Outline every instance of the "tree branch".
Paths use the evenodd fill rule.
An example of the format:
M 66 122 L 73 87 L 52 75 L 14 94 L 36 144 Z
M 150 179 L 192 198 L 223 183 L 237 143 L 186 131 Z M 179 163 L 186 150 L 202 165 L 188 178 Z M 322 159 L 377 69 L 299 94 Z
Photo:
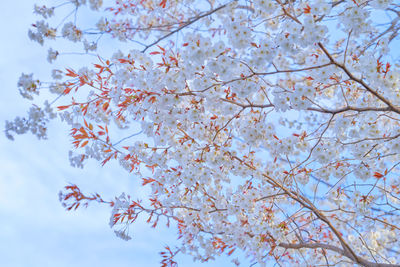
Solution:
M 343 70 L 348 76 L 350 79 L 360 84 L 369 92 L 387 105 L 390 109 L 390 110 L 399 114 L 400 114 L 400 110 L 399 108 L 394 106 L 390 101 L 376 91 L 374 90 L 366 83 L 361 79 L 354 76 L 344 65 L 339 63 L 333 59 L 333 58 L 330 54 L 322 44 L 323 43 L 318 43 L 319 46 L 323 51 L 330 61 L 332 63 Z
M 142 51 L 143 52 L 144 52 L 149 48 L 155 45 L 161 41 L 178 32 L 188 26 L 199 20 L 204 17 L 208 16 L 216 12 L 221 9 L 225 8 L 226 6 L 230 4 L 231 3 L 227 3 L 227 4 L 222 5 L 203 14 L 190 20 L 183 25 L 174 30 L 167 34 L 161 37 L 152 43 L 146 46 Z
M 340 248 L 332 245 L 320 243 L 303 243 L 297 244 L 281 243 L 277 246 L 282 247 L 288 249 L 298 249 L 305 248 L 316 249 L 320 248 L 325 249 L 336 252 L 353 260 L 352 256 L 348 254 L 349 253 Z M 380 263 L 372 262 L 365 260 L 361 258 L 358 258 L 360 262 L 357 262 L 363 266 L 372 267 L 399 267 L 400 265 L 398 264 L 392 264 Z

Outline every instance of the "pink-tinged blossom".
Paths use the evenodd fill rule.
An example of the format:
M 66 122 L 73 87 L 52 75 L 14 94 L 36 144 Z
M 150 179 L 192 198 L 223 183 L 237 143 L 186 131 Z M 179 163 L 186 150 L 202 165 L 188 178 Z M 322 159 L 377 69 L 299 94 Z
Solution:
M 222 254 L 233 255 L 240 249 L 261 266 L 270 266 L 275 260 L 280 266 L 349 265 L 373 266 L 398 262 L 400 203 L 399 161 L 400 63 L 394 49 L 398 43 L 400 6 L 394 1 L 379 0 L 365 1 L 289 1 L 267 0 L 237 1 L 144 1 L 122 0 L 104 8 L 101 0 L 68 0 L 67 4 L 74 9 L 77 19 L 52 26 L 49 19 L 57 8 L 35 6 L 35 13 L 43 17 L 28 33 L 30 38 L 42 45 L 46 39 L 62 39 L 78 43 L 79 54 L 89 57 L 93 64 L 74 60 L 75 67 L 65 66 L 52 71 L 52 82 L 35 81 L 32 74 L 23 74 L 17 84 L 22 97 L 32 99 L 46 89 L 57 97 L 50 103 L 33 105 L 25 117 L 6 122 L 5 135 L 12 140 L 14 134 L 32 133 L 41 139 L 46 138 L 47 122 L 57 117 L 71 128 L 69 135 L 74 149 L 69 156 L 71 165 L 81 169 L 89 158 L 103 165 L 115 159 L 123 168 L 139 178 L 149 194 L 140 200 L 123 194 L 111 201 L 105 201 L 97 194 L 85 195 L 75 186 L 67 186 L 60 198 L 68 210 L 95 201 L 112 206 L 110 224 L 118 237 L 129 241 L 129 227 L 142 215 L 153 228 L 164 222 L 177 228 L 180 244 L 176 251 L 167 247 L 161 264 L 173 263 L 176 252 L 190 254 L 195 260 L 208 261 Z M 53 62 L 58 56 L 70 54 L 55 46 L 48 50 L 48 61 Z M 84 5 L 98 18 L 90 21 L 78 20 Z M 92 57 L 95 51 L 102 53 L 105 46 L 115 48 L 114 54 Z

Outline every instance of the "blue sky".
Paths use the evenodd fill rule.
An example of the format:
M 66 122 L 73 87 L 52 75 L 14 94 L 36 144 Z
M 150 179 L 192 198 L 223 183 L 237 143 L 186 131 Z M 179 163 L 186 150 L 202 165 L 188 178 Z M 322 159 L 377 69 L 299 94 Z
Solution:
M 77 183 L 85 192 L 99 192 L 107 198 L 115 197 L 124 191 L 136 195 L 138 186 L 131 175 L 112 162 L 102 169 L 97 162 L 91 162 L 83 169 L 75 169 L 69 166 L 68 153 L 70 146 L 67 127 L 56 121 L 49 125 L 49 140 L 40 141 L 30 134 L 19 136 L 13 142 L 6 139 L 3 133 L 0 137 L 0 251 L 1 266 L 8 267 L 29 266 L 34 267 L 59 266 L 117 266 L 121 267 L 158 266 L 161 259 L 158 253 L 167 245 L 173 245 L 175 241 L 175 229 L 162 228 L 154 230 L 141 221 L 130 228 L 134 238 L 128 242 L 118 239 L 108 225 L 110 210 L 107 206 L 94 205 L 74 212 L 65 212 L 58 200 L 58 191 L 69 183 Z M 47 77 L 52 67 L 46 60 L 47 48 L 30 41 L 27 36 L 28 27 L 39 18 L 33 15 L 33 2 L 28 0 L 3 2 L 0 20 L 0 31 L 2 35 L 0 46 L 0 73 L 1 89 L 0 122 L 3 128 L 5 120 L 11 120 L 16 116 L 24 116 L 31 103 L 19 95 L 16 84 L 21 73 L 35 73 L 35 77 Z M 223 258 L 215 262 L 207 264 L 193 264 L 190 257 L 179 257 L 180 266 L 232 266 L 230 259 Z

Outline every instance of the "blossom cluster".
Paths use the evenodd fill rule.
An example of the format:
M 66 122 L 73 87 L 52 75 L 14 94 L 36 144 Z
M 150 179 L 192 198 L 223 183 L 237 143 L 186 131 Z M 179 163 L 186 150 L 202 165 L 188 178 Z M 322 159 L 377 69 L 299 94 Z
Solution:
M 13 132 L 16 134 L 23 134 L 27 132 L 31 132 L 34 136 L 35 135 L 40 139 L 47 139 L 47 124 L 50 120 L 55 118 L 56 116 L 48 102 L 46 101 L 43 108 L 35 106 L 31 107 L 28 112 L 28 116 L 25 118 L 17 117 L 11 122 L 6 120 L 5 129 L 5 134 L 8 139 L 14 140 L 12 133 Z

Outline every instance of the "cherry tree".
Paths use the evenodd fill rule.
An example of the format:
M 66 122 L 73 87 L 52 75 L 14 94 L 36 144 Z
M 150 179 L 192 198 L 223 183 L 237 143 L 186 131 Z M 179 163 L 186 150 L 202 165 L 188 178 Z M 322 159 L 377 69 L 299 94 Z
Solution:
M 56 49 L 60 41 L 81 44 L 81 54 L 91 56 L 91 64 L 82 63 L 79 68 L 65 66 L 52 70 L 52 80 L 45 82 L 29 74 L 22 74 L 18 82 L 19 94 L 34 103 L 25 117 L 6 122 L 6 137 L 29 132 L 45 140 L 49 120 L 57 118 L 70 126 L 73 149 L 70 153 L 70 164 L 82 168 L 87 160 L 98 160 L 101 166 L 114 159 L 150 190 L 146 199 L 122 194 L 108 201 L 97 194 L 82 192 L 77 185 L 68 185 L 60 194 L 61 201 L 68 211 L 96 201 L 111 206 L 110 224 L 118 237 L 129 241 L 128 228 L 143 216 L 155 228 L 161 223 L 176 228 L 181 246 L 161 252 L 163 266 L 174 266 L 177 252 L 192 255 L 194 260 L 209 261 L 222 254 L 231 255 L 233 264 L 240 265 L 235 252 L 243 251 L 262 267 L 276 262 L 280 266 L 400 266 L 400 169 L 400 76 L 399 55 L 396 49 L 400 27 L 400 3 L 392 0 L 255 0 L 239 1 L 219 0 L 197 1 L 179 0 L 65 0 L 53 5 L 35 5 L 34 12 L 41 17 L 29 30 L 29 37 L 40 45 L 49 46 L 47 60 L 51 63 L 69 55 Z M 81 9 L 97 17 L 96 21 L 79 21 Z M 111 42 L 115 51 L 108 56 L 100 53 Z M 56 17 L 60 9 L 72 11 L 69 15 Z M 49 100 L 39 104 L 38 96 L 45 94 Z

